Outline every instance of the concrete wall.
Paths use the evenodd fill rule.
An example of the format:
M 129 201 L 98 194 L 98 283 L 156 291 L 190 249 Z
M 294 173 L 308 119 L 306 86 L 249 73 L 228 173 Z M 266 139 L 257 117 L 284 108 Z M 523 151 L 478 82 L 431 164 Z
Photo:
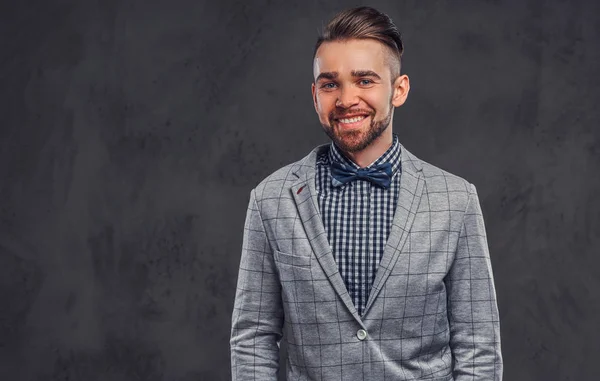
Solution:
M 307 154 L 315 145 L 327 142 L 314 112 L 310 95 L 312 49 L 319 29 L 336 11 L 358 4 L 344 1 L 114 1 L 35 0 L 0 4 L 0 379 L 5 380 L 139 380 L 229 380 L 229 330 L 246 207 L 250 190 L 272 171 Z M 600 3 L 592 1 L 411 1 L 371 1 L 395 20 L 405 39 L 404 71 L 411 77 L 411 90 L 407 103 L 395 112 L 394 128 L 405 146 L 420 157 L 476 184 L 484 213 L 499 299 L 506 380 L 599 380 L 597 326 L 600 315 L 600 106 Z

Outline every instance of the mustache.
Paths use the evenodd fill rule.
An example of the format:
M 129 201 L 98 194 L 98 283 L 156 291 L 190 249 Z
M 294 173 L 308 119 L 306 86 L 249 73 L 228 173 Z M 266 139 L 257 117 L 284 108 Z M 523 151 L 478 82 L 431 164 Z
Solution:
M 357 114 L 373 115 L 373 110 L 357 109 L 350 109 L 342 112 L 331 112 L 329 115 L 330 120 L 343 118 L 344 117 L 348 115 Z

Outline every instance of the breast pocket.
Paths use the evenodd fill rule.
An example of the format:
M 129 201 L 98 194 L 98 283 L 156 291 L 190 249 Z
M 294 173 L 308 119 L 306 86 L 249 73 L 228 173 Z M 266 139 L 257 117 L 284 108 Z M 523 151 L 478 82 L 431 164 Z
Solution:
M 312 271 L 311 273 L 312 260 L 311 256 L 297 255 L 290 254 L 275 250 L 274 252 L 274 256 L 280 275 L 282 281 L 307 280 L 312 279 Z

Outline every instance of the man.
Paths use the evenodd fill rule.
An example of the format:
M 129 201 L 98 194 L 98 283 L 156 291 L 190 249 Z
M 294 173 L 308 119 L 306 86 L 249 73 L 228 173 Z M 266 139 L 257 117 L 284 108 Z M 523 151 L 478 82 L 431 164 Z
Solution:
M 400 74 L 403 45 L 396 27 L 387 16 L 367 6 L 341 12 L 328 23 L 315 48 L 312 92 L 316 113 L 332 143 L 316 147 L 305 158 L 279 169 L 257 185 L 250 193 L 230 339 L 233 380 L 276 380 L 279 364 L 279 344 L 285 328 L 288 349 L 287 380 L 501 380 L 502 376 L 498 311 L 484 223 L 475 187 L 467 181 L 420 160 L 401 145 L 392 130 L 393 110 L 405 102 L 410 88 L 408 76 Z

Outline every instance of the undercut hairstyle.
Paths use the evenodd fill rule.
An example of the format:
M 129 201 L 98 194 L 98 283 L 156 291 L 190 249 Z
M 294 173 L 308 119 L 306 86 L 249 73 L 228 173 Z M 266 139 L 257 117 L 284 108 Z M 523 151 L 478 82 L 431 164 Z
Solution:
M 388 49 L 389 65 L 392 76 L 392 82 L 401 74 L 402 55 L 404 49 L 400 33 L 390 17 L 389 16 L 370 7 L 363 6 L 346 10 L 339 13 L 330 20 L 319 36 L 314 49 L 313 56 L 313 62 L 320 45 L 325 42 L 342 41 L 353 39 L 374 39 L 384 44 Z

